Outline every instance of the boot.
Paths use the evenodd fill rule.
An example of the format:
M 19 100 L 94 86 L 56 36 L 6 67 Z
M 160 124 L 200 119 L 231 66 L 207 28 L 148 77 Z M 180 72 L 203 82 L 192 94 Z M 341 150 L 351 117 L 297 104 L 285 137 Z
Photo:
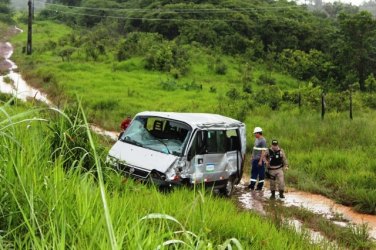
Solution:
M 279 197 L 281 198 L 285 198 L 284 194 L 284 190 L 279 190 Z
M 276 196 L 275 198 L 275 191 L 271 191 L 271 195 L 270 198 L 271 200 L 275 200 Z

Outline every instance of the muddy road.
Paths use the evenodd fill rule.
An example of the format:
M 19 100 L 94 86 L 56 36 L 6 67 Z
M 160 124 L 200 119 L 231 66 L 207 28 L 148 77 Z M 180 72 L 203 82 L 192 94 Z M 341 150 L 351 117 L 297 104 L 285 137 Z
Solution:
M 305 208 L 316 214 L 319 214 L 339 225 L 346 226 L 352 223 L 359 225 L 364 223 L 368 224 L 370 236 L 376 241 L 376 216 L 357 213 L 349 207 L 338 204 L 331 200 L 323 196 L 299 191 L 290 188 L 286 190 L 286 198 L 280 203 L 284 206 L 288 207 L 293 206 Z M 0 92 L 11 94 L 24 101 L 32 99 L 41 101 L 52 107 L 56 108 L 44 93 L 28 85 L 17 71 L 17 65 L 9 59 L 14 51 L 12 45 L 8 42 L 0 41 L 0 72 L 7 72 L 0 76 Z M 248 210 L 252 210 L 262 215 L 267 215 L 265 207 L 269 202 L 270 191 L 267 189 L 264 191 L 250 191 L 247 187 L 247 180 L 236 186 L 233 199 L 236 204 L 243 209 Z M 113 140 L 117 140 L 118 133 L 113 131 L 107 131 L 95 125 L 90 125 L 92 130 L 97 133 L 108 137 Z M 311 238 L 320 239 L 321 237 L 318 232 L 311 232 Z M 298 231 L 300 222 L 296 220 L 290 221 Z M 23 32 L 19 29 L 15 28 L 10 32 Z M 339 214 L 342 219 L 339 221 L 335 221 Z

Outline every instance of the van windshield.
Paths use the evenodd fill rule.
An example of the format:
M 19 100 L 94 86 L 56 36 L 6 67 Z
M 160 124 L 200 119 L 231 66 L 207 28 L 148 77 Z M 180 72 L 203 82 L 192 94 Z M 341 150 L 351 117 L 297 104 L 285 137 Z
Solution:
M 136 117 L 120 138 L 121 141 L 136 145 L 142 147 L 165 153 L 180 156 L 184 149 L 191 133 L 191 127 L 184 123 L 159 117 Z

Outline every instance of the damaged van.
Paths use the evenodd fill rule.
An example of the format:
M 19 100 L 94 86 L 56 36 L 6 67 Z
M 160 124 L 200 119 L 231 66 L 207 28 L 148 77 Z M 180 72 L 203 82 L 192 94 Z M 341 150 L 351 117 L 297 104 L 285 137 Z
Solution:
M 246 137 L 245 124 L 237 120 L 216 114 L 196 113 L 152 112 L 143 112 L 136 115 L 129 126 L 110 150 L 107 159 L 112 166 L 127 175 L 146 180 L 151 180 L 155 183 L 162 186 L 170 186 L 182 184 L 187 184 L 191 185 L 202 184 L 213 187 L 228 197 L 232 194 L 234 185 L 239 183 L 242 177 L 244 160 L 246 149 Z

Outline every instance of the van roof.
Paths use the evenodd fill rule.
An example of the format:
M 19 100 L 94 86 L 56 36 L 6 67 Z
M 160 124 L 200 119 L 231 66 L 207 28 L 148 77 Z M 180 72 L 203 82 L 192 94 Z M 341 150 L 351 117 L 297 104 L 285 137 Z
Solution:
M 234 119 L 224 116 L 216 114 L 206 113 L 190 113 L 168 112 L 147 111 L 136 114 L 136 116 L 151 116 L 165 118 L 184 122 L 188 124 L 194 128 L 196 127 L 203 128 L 232 128 L 243 127 L 244 123 Z

